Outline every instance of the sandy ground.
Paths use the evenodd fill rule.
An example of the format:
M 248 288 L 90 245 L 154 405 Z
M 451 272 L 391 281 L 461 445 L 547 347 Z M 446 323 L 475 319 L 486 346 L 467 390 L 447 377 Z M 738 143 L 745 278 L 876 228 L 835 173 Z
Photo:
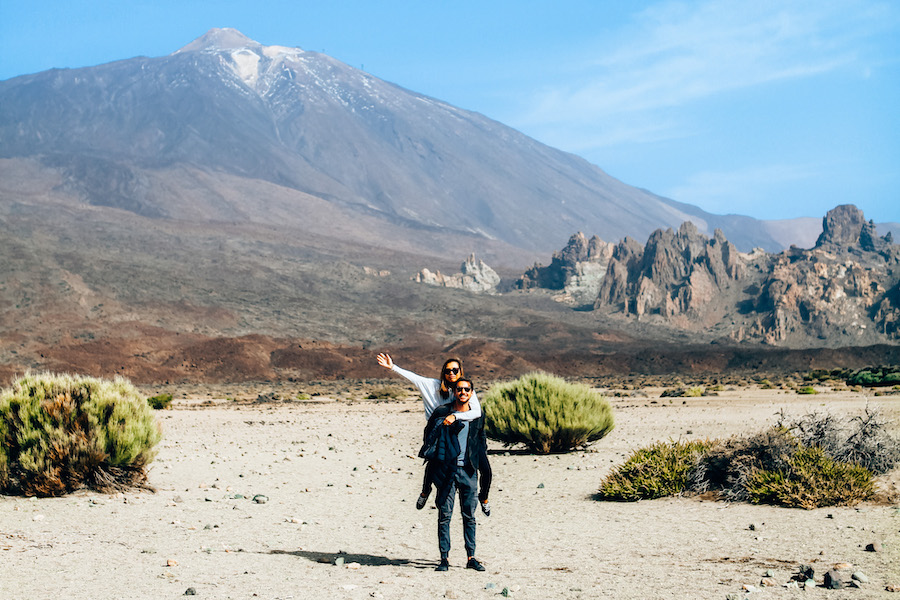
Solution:
M 340 598 L 352 599 L 491 598 L 505 595 L 516 598 L 724 599 L 732 593 L 737 598 L 899 598 L 885 586 L 900 586 L 900 507 L 880 505 L 802 510 L 676 497 L 628 504 L 592 500 L 602 478 L 632 450 L 657 440 L 702 438 L 756 431 L 773 422 L 779 408 L 796 415 L 826 409 L 842 413 L 859 412 L 868 401 L 900 423 L 899 397 L 869 398 L 849 392 L 803 396 L 779 391 L 731 390 L 709 399 L 612 398 L 617 422 L 615 430 L 588 451 L 548 457 L 499 452 L 491 457 L 495 476 L 491 517 L 478 516 L 478 554 L 488 571 L 466 571 L 460 517 L 454 514 L 451 571 L 437 574 L 436 509 L 415 510 L 414 503 L 423 470 L 416 454 L 424 421 L 420 401 L 349 401 L 321 397 L 310 403 L 242 405 L 222 399 L 204 408 L 186 399 L 158 414 L 165 436 L 149 476 L 156 491 L 109 495 L 85 492 L 51 500 L 0 496 L 0 598 L 176 598 L 192 588 L 200 598 Z M 781 587 L 802 564 L 813 564 L 817 580 L 835 563 L 848 563 L 871 580 L 862 589 L 802 590 Z M 757 586 L 768 569 L 780 586 L 742 593 L 744 583 Z M 880 552 L 864 551 L 871 542 L 883 544 Z M 269 497 L 264 504 L 251 500 L 258 493 Z

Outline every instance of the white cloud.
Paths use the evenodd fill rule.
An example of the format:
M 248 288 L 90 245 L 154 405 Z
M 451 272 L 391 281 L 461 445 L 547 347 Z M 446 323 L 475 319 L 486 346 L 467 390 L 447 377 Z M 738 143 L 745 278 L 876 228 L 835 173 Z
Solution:
M 567 81 L 536 93 L 529 107 L 511 121 L 518 127 L 552 143 L 573 151 L 613 145 L 622 139 L 639 143 L 649 131 L 669 138 L 689 133 L 690 121 L 674 122 L 672 113 L 720 93 L 827 73 L 861 61 L 867 35 L 896 26 L 896 18 L 890 5 L 846 0 L 793 1 L 753 0 L 710 0 L 706 2 L 662 2 L 640 13 L 629 27 L 611 39 L 603 40 L 567 65 L 564 75 Z

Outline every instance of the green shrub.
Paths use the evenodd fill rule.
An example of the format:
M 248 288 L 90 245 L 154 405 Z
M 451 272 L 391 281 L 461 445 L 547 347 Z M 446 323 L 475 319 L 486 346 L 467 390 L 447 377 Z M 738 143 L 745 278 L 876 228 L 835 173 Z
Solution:
M 117 377 L 114 381 L 68 375 L 28 374 L 0 394 L 0 489 L 3 493 L 44 496 L 61 495 L 85 486 L 101 490 L 118 489 L 146 482 L 145 466 L 152 460 L 161 435 L 149 405 L 127 380 Z
M 168 409 L 173 401 L 173 395 L 169 393 L 162 393 L 147 399 L 149 406 L 155 410 Z
M 813 386 L 804 386 L 797 388 L 796 392 L 799 394 L 811 395 L 819 393 Z
M 561 378 L 543 373 L 531 373 L 511 382 L 499 384 L 490 389 L 481 402 L 485 417 L 485 430 L 487 437 L 508 445 L 523 444 L 536 453 L 564 452 L 587 445 L 602 438 L 613 429 L 614 423 L 611 406 L 603 397 L 586 385 L 570 383 Z
M 764 379 L 759 382 L 759 384 L 761 389 L 773 389 L 774 387 L 773 383 L 769 380 L 768 379 Z
M 310 394 L 303 392 L 298 392 L 296 396 L 297 401 L 306 401 L 311 400 L 311 398 Z
M 749 500 L 756 504 L 765 503 L 809 509 L 826 506 L 851 505 L 872 497 L 874 493 L 873 474 L 869 470 L 857 465 L 842 463 L 830 459 L 820 447 L 805 447 L 798 450 L 790 460 L 786 468 L 777 470 L 757 470 L 748 477 L 746 484 Z
M 620 466 L 607 476 L 600 487 L 599 496 L 608 500 L 631 501 L 657 498 L 682 493 L 688 487 L 689 475 L 699 457 L 710 448 L 713 442 L 696 440 L 687 442 L 658 442 L 648 447 L 637 450 Z
M 860 370 L 848 376 L 847 381 L 848 385 L 873 387 L 878 386 L 890 386 L 900 382 L 900 367 L 894 366 L 880 366 L 876 367 L 868 367 Z

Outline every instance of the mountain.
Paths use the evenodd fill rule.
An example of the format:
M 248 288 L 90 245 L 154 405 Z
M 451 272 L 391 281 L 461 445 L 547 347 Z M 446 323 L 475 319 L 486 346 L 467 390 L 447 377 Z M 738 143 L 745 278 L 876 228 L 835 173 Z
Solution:
M 500 123 L 384 81 L 323 54 L 295 48 L 262 45 L 231 29 L 214 29 L 169 56 L 154 58 L 140 57 L 87 68 L 53 70 L 0 82 L 0 159 L 13 161 L 5 171 L 6 189 L 21 187 L 24 173 L 45 183 L 42 191 L 95 205 L 123 209 L 147 217 L 211 223 L 257 223 L 438 256 L 455 249 L 454 260 L 474 250 L 496 264 L 518 264 L 561 245 L 573 231 L 584 230 L 613 241 L 627 235 L 642 240 L 658 227 L 676 227 L 689 219 L 707 234 L 720 227 L 743 250 L 758 246 L 775 251 L 784 247 L 761 222 L 748 217 L 715 215 L 622 183 L 582 159 L 544 145 Z M 17 200 L 6 192 L 3 201 Z

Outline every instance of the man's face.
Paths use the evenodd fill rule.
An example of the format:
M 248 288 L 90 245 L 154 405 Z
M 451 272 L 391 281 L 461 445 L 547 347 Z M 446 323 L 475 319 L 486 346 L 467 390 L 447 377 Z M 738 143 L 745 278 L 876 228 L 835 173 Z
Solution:
M 468 382 L 462 382 L 456 386 L 455 391 L 457 399 L 460 404 L 464 404 L 468 403 L 471 397 L 473 390 L 471 384 Z

